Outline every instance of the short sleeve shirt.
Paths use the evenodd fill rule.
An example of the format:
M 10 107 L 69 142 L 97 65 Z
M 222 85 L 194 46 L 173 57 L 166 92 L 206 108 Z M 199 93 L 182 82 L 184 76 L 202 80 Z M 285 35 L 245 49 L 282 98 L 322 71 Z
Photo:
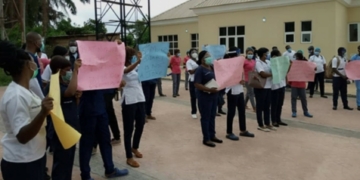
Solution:
M 332 68 L 337 68 L 338 72 L 342 74 L 342 75 L 346 75 L 345 70 L 346 62 L 346 58 L 337 56 L 338 57 L 334 57 L 332 61 Z M 339 77 L 339 75 L 335 73 L 333 73 L 333 77 Z M 338 58 L 340 61 L 339 67 L 338 64 Z
M 324 57 L 320 55 L 318 56 L 314 55 L 310 57 L 309 60 L 311 62 L 315 63 L 316 67 L 316 73 L 320 73 L 324 72 L 324 65 L 326 65 L 326 61 Z
M 199 66 L 196 70 L 194 78 L 194 83 L 205 85 L 210 81 L 213 79 L 215 79 L 215 75 L 213 70 L 208 69 L 202 66 Z M 198 90 L 197 89 L 197 93 L 201 95 L 214 95 L 209 93 Z
M 190 70 L 194 70 L 198 68 L 199 66 L 193 59 L 189 59 L 186 63 L 186 67 L 188 71 Z M 189 80 L 190 82 L 194 82 L 194 74 L 189 74 Z
M 125 87 L 123 87 L 123 94 L 120 102 L 123 103 L 124 101 L 126 105 L 129 105 L 141 102 L 145 102 L 145 97 L 143 92 L 141 83 L 139 80 L 137 71 L 134 68 L 134 70 L 128 73 L 124 74 L 123 79 L 126 83 Z M 126 67 L 123 68 L 126 69 Z
M 263 72 L 270 73 L 271 73 L 271 69 L 270 62 L 271 61 L 267 60 L 264 62 L 260 60 L 256 60 L 256 63 L 255 68 L 257 73 Z M 272 87 L 272 79 L 273 78 L 269 77 L 267 79 L 266 77 L 266 82 L 264 88 L 265 89 L 271 89 Z
M 181 72 L 181 57 L 180 57 L 175 56 L 171 57 L 170 63 L 172 72 L 174 74 L 180 74 Z
M 47 82 L 49 82 L 51 77 L 52 71 L 49 65 L 47 66 L 46 67 L 42 75 L 41 74 L 42 80 L 43 80 Z
M 3 120 L 6 133 L 1 140 L 3 148 L 3 157 L 6 161 L 16 163 L 26 163 L 35 161 L 41 158 L 45 155 L 46 143 L 46 132 L 45 128 L 46 124 L 45 120 L 37 135 L 25 144 L 21 144 L 16 137 L 22 128 L 27 125 L 40 113 L 41 109 L 41 100 L 36 94 L 29 90 L 21 86 L 14 82 L 11 82 L 7 88 L 5 92 L 0 101 L 0 114 Z

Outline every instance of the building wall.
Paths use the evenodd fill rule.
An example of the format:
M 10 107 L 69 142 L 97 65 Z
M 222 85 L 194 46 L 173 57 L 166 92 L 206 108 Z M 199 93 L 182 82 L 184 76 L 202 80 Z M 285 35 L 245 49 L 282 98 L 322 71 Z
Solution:
M 360 7 L 354 7 L 352 8 L 348 8 L 347 12 L 348 22 L 349 23 L 360 23 Z M 357 48 L 360 44 L 360 42 L 351 42 L 350 44 L 348 37 L 349 39 L 348 35 L 349 31 L 348 26 L 349 26 L 347 23 L 346 28 L 346 39 L 348 43 L 347 49 L 348 48 L 349 55 L 356 53 L 357 53 Z
M 281 51 L 285 51 L 285 22 L 295 22 L 295 42 L 291 45 L 294 50 L 302 49 L 306 53 L 308 46 L 313 45 L 322 48 L 323 55 L 328 58 L 334 55 L 336 39 L 334 36 L 336 33 L 335 21 L 336 13 L 334 13 L 337 6 L 337 2 L 322 2 L 318 3 L 314 3 L 301 5 L 254 10 L 208 15 L 198 16 L 200 40 L 200 45 L 207 44 L 219 44 L 219 27 L 241 25 L 245 25 L 245 47 L 253 46 L 258 47 L 265 47 L 270 48 L 273 46 L 277 46 Z M 301 43 L 301 21 L 306 21 L 311 19 L 312 23 L 312 43 Z M 262 21 L 265 16 L 266 22 Z M 339 6 L 339 11 L 342 10 Z
M 344 48 L 348 49 L 348 21 L 347 23 L 348 17 L 346 16 L 348 16 L 347 12 L 348 8 L 338 2 L 335 2 L 335 10 L 336 14 L 335 21 L 335 31 L 336 29 L 335 38 L 336 46 L 333 48 L 336 48 L 332 51 L 333 53 L 333 55 L 337 55 L 337 49 L 340 47 L 346 47 Z
M 188 51 L 191 47 L 191 34 L 195 34 L 198 33 L 198 27 L 197 23 L 186 23 L 184 24 L 169 25 L 163 26 L 151 26 L 151 38 L 152 42 L 158 42 L 158 36 L 171 35 L 177 35 L 178 37 L 178 48 L 181 52 L 182 56 L 185 56 L 187 50 Z

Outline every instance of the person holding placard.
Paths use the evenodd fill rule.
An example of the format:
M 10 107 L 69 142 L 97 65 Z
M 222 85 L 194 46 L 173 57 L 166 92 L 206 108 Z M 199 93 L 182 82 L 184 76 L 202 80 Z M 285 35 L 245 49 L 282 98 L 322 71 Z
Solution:
M 349 110 L 353 110 L 353 108 L 349 107 L 347 97 L 347 79 L 348 79 L 346 75 L 345 68 L 347 62 L 345 57 L 346 49 L 342 47 L 338 48 L 338 56 L 334 57 L 332 60 L 333 80 L 333 110 L 337 110 L 339 91 L 340 93 L 343 104 L 344 109 Z
M 281 80 L 279 84 L 274 84 L 273 82 L 271 89 L 272 89 L 271 94 L 271 117 L 272 125 L 276 127 L 283 126 L 287 126 L 287 124 L 281 121 L 282 107 L 284 102 L 285 94 L 286 80 Z M 276 50 L 275 50 L 271 52 L 271 58 L 274 58 L 282 56 L 281 55 L 280 51 Z
M 199 66 L 196 70 L 194 80 L 194 87 L 195 85 L 198 101 L 198 105 L 201 117 L 201 126 L 203 137 L 203 144 L 209 147 L 216 147 L 214 143 L 222 143 L 223 141 L 219 139 L 215 136 L 216 132 L 215 131 L 215 121 L 217 110 L 218 91 L 216 85 L 214 72 L 212 68 L 213 63 L 213 59 L 207 51 L 201 51 L 198 58 L 198 64 Z
M 357 110 L 359 110 L 360 112 L 360 80 L 355 80 L 356 89 L 357 89 L 356 95 L 357 99 Z M 351 61 L 358 60 L 360 60 L 360 44 L 357 49 L 358 50 L 358 54 L 355 54 L 353 57 L 352 55 Z
M 80 131 L 80 125 L 78 117 L 78 113 L 77 98 L 76 96 L 77 92 L 77 77 L 78 71 L 81 66 L 81 60 L 75 61 L 74 70 L 71 70 L 71 62 L 62 56 L 53 56 L 50 64 L 51 72 L 54 74 L 60 71 L 59 75 L 60 83 L 60 90 L 61 102 L 60 102 L 64 117 L 65 122 L 73 128 L 78 131 Z M 68 149 L 64 149 L 56 133 L 55 132 L 51 138 L 53 150 L 53 156 L 52 179 L 55 180 L 72 179 L 72 174 L 73 164 L 75 156 L 76 146 L 74 146 Z M 50 85 L 49 83 L 45 90 L 46 96 L 49 93 Z
M 309 84 L 310 94 L 310 98 L 312 98 L 314 94 L 314 91 L 316 84 L 319 84 L 320 90 L 320 94 L 322 98 L 327 98 L 327 96 L 325 96 L 325 87 L 324 82 L 325 78 L 326 62 L 325 58 L 319 53 L 321 53 L 321 49 L 319 48 L 315 48 L 314 53 L 309 59 L 310 62 L 312 62 L 316 64 L 316 72 L 314 82 L 310 82 Z
M 256 113 L 258 124 L 258 130 L 260 130 L 266 132 L 270 132 L 270 130 L 276 131 L 276 128 L 270 125 L 270 114 L 271 98 L 272 76 L 270 62 L 269 60 L 266 60 L 269 50 L 266 48 L 261 48 L 257 51 L 258 57 L 259 55 L 259 60 L 256 60 L 255 70 L 262 78 L 266 78 L 266 82 L 264 87 L 262 88 L 254 88 L 254 90 L 257 108 L 256 106 Z
M 240 133 L 239 135 L 243 137 L 255 137 L 255 135 L 246 130 L 246 118 L 245 105 L 243 85 L 246 81 L 242 80 L 238 84 L 230 87 L 225 88 L 225 92 L 227 95 L 227 106 L 228 110 L 227 119 L 227 133 L 226 138 L 235 141 L 239 140 L 239 137 L 234 134 L 233 131 L 233 122 L 236 112 L 236 108 L 238 111 L 239 125 L 240 129 Z M 237 52 L 227 53 L 227 58 L 233 58 L 238 56 Z
M 199 66 L 196 62 L 198 58 L 198 54 L 196 49 L 192 49 L 188 52 L 191 54 L 191 59 L 189 59 L 186 63 L 186 67 L 187 71 L 189 74 L 189 88 L 191 104 L 191 115 L 193 119 L 197 119 L 197 113 L 196 98 L 197 100 L 196 93 L 194 83 L 194 77 L 196 70 Z
M 250 87 L 248 77 L 249 79 L 249 72 L 253 71 L 255 67 L 256 61 L 253 59 L 254 55 L 254 50 L 250 47 L 246 49 L 246 60 L 244 63 L 244 76 L 245 80 L 246 94 L 245 103 L 246 109 L 248 109 L 247 104 L 250 99 L 250 102 L 254 112 L 256 112 L 256 108 L 254 90 L 251 86 Z
M 297 103 L 297 98 L 299 97 L 301 101 L 304 116 L 311 118 L 314 116 L 310 114 L 307 107 L 306 92 L 306 82 L 297 82 L 293 81 L 295 82 L 289 82 L 289 83 L 291 87 L 291 103 L 292 113 L 292 117 L 297 117 L 297 107 L 296 109 Z M 302 51 L 298 51 L 295 55 L 295 56 L 297 60 L 295 61 L 307 61 L 305 57 L 303 55 Z M 290 69 L 291 67 L 295 68 L 293 63 L 290 65 Z
M 135 168 L 140 166 L 138 162 L 133 159 L 133 154 L 138 158 L 142 158 L 143 156 L 138 150 L 145 123 L 145 97 L 142 88 L 141 84 L 139 81 L 138 74 L 136 71 L 137 66 L 141 63 L 141 56 L 138 51 L 137 57 L 137 61 L 133 64 L 131 64 L 131 57 L 135 54 L 135 50 L 129 47 L 126 47 L 126 57 L 123 80 L 127 83 L 123 89 L 123 95 L 120 102 L 122 106 L 123 125 L 124 131 L 124 142 L 127 160 L 127 164 Z M 134 126 L 135 122 L 135 132 L 133 136 Z M 133 142 L 131 141 L 133 137 Z
M 174 98 L 181 95 L 179 95 L 179 90 L 181 75 L 181 68 L 180 70 L 181 64 L 181 57 L 180 50 L 176 49 L 175 51 L 175 55 L 172 57 L 171 58 L 170 63 L 170 67 L 172 72 L 173 90 L 173 96 Z
M 0 114 L 3 120 L 6 131 L 2 139 L 3 153 L 3 157 L 1 161 L 1 166 L 2 176 L 4 180 L 42 179 L 44 179 L 46 165 L 46 132 L 45 127 L 46 123 L 45 119 L 53 108 L 53 99 L 50 97 L 45 97 L 42 101 L 34 92 L 30 90 L 29 86 L 30 79 L 36 78 L 38 73 L 38 67 L 31 55 L 23 50 L 19 49 L 14 45 L 6 41 L 0 41 L 0 66 L 6 74 L 12 77 L 12 82 L 10 83 L 0 101 Z

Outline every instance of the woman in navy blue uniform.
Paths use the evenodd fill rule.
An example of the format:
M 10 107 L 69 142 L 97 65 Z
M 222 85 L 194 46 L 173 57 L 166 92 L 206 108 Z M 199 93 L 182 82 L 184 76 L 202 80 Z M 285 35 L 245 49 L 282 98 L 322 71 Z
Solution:
M 54 74 L 60 71 L 60 86 L 61 106 L 63 111 L 64 117 L 65 122 L 75 129 L 79 131 L 80 127 L 79 121 L 77 113 L 77 100 L 76 96 L 77 90 L 77 80 L 78 70 L 81 65 L 81 60 L 75 61 L 73 72 L 71 69 L 72 66 L 69 60 L 61 56 L 54 56 L 50 63 L 50 67 L 53 74 Z M 75 155 L 76 145 L 68 149 L 63 148 L 56 133 L 54 133 L 51 139 L 52 143 L 53 151 L 53 157 L 52 180 L 68 180 L 72 178 L 72 172 L 74 159 Z M 46 94 L 49 92 L 49 85 L 45 90 Z
M 198 105 L 201 117 L 201 125 L 203 136 L 203 144 L 210 147 L 214 147 L 217 146 L 213 143 L 222 143 L 223 141 L 219 139 L 215 136 L 215 119 L 217 112 L 218 91 L 217 88 L 212 88 L 206 87 L 207 83 L 214 79 L 215 81 L 215 75 L 213 69 L 212 70 L 213 59 L 207 51 L 200 52 L 198 62 L 199 66 L 195 73 L 194 83 L 198 99 Z

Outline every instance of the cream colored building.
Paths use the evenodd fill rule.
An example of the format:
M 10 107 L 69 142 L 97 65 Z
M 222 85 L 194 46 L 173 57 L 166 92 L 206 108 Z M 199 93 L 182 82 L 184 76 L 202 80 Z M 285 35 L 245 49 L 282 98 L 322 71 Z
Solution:
M 303 49 L 307 56 L 307 48 L 311 45 L 322 48 L 322 54 L 328 59 L 336 54 L 338 47 L 346 47 L 349 56 L 357 52 L 357 46 L 360 45 L 360 0 L 190 0 L 153 18 L 151 24 L 151 34 L 152 42 L 166 41 L 170 42 L 170 50 L 180 49 L 183 55 L 191 48 L 200 48 L 205 44 L 225 44 L 228 48 L 234 46 L 241 48 L 242 51 L 250 46 L 270 48 L 276 46 L 284 53 L 286 45 L 291 45 L 294 50 Z

